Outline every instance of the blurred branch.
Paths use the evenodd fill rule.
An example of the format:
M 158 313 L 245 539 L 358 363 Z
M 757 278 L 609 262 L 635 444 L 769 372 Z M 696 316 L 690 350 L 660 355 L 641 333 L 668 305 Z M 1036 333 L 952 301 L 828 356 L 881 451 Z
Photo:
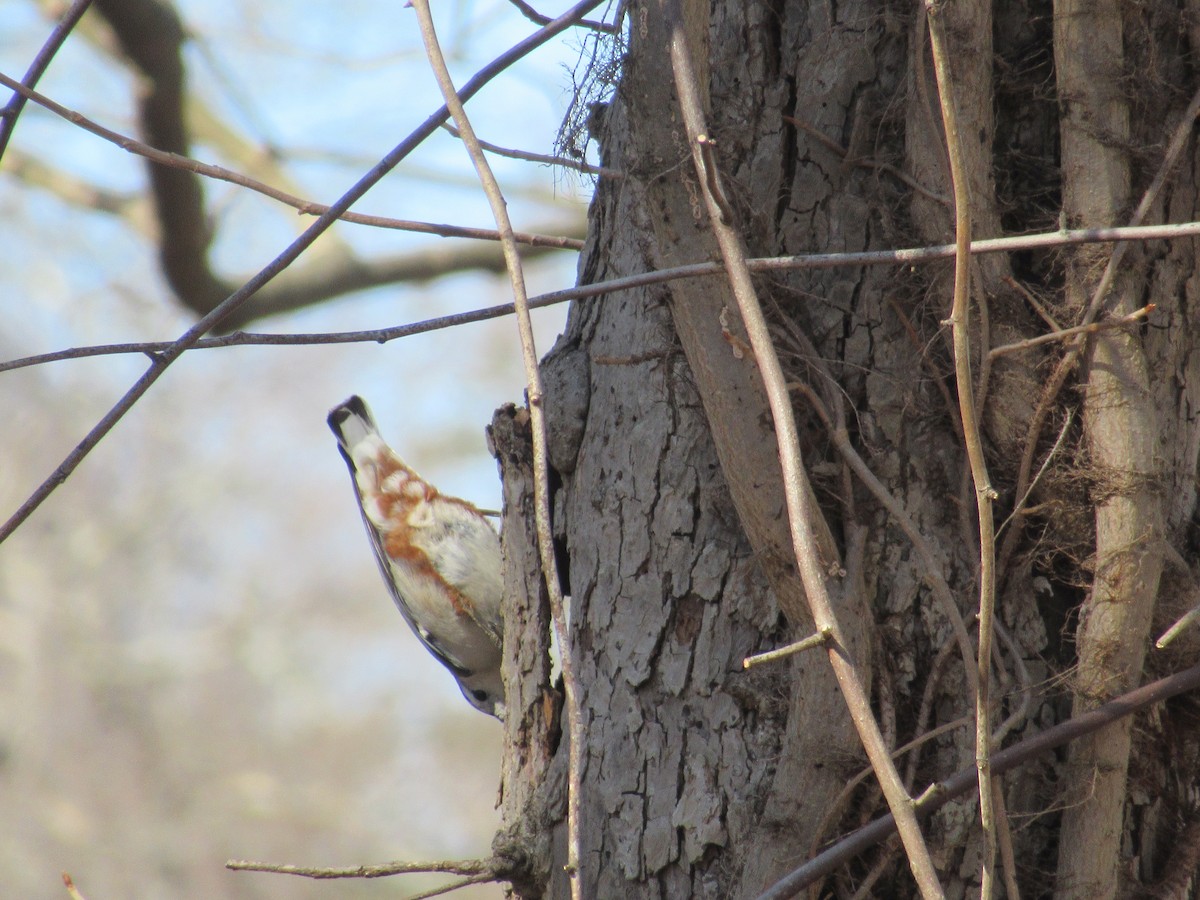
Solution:
M 86 900 L 85 896 L 79 891 L 70 874 L 64 871 L 61 876 L 68 895 L 73 900 Z
M 373 260 L 362 260 L 343 247 L 313 258 L 301 268 L 290 270 L 260 293 L 255 304 L 227 318 L 223 324 L 233 329 L 265 316 L 297 310 L 355 291 L 396 283 L 423 283 L 448 274 L 470 271 L 504 272 L 503 254 L 494 246 L 459 247 L 430 249 Z M 98 136 L 160 165 L 152 168 L 174 167 L 243 186 L 293 207 L 305 214 L 322 215 L 331 207 L 307 201 L 236 172 L 163 151 L 112 131 L 1 74 L 0 83 L 17 91 L 47 109 Z M 131 204 L 118 195 L 100 191 L 81 180 L 67 177 L 30 158 L 19 157 L 17 171 L 30 182 L 51 190 L 61 197 L 106 212 L 122 212 Z M 338 218 L 352 223 L 452 237 L 499 241 L 496 230 L 401 220 L 344 211 Z M 568 237 L 523 232 L 513 235 L 518 241 L 531 245 L 525 256 L 532 259 L 558 249 L 578 250 L 582 246 L 583 222 L 579 222 Z M 204 292 L 202 297 L 222 299 L 235 291 L 237 282 L 220 279 L 209 271 L 205 261 L 204 270 L 216 293 Z M 201 294 L 178 295 L 180 300 L 201 315 L 213 307 L 197 307 Z M 165 237 L 159 253 L 164 262 L 175 255 Z
M 253 309 L 225 322 L 233 328 L 264 315 L 294 310 L 361 289 L 402 281 L 422 281 L 465 270 L 503 271 L 502 255 L 493 246 L 436 253 L 427 250 L 368 263 L 344 251 L 294 271 L 263 293 Z M 151 175 L 169 170 L 191 177 L 192 173 L 243 186 L 290 206 L 307 215 L 324 215 L 331 207 L 303 199 L 239 173 L 176 153 L 164 151 L 106 128 L 0 73 L 0 83 L 86 130 L 152 162 Z M 180 226 L 162 217 L 162 198 L 155 187 L 155 202 L 162 237 L 159 260 L 178 299 L 199 314 L 206 314 L 238 285 L 212 273 L 207 263 L 208 228 L 204 230 L 204 246 L 197 250 L 191 230 L 195 223 Z M 496 230 L 388 218 L 346 211 L 337 218 L 353 223 L 451 237 L 498 241 Z M 582 222 L 571 237 L 520 232 L 513 235 L 519 242 L 531 245 L 527 255 L 540 255 L 552 249 L 581 249 Z M 182 280 L 171 275 L 189 272 Z M 182 183 L 175 179 L 164 179 L 171 184 Z
M 136 103 L 140 135 L 150 147 L 186 158 L 189 141 L 184 119 L 185 75 L 181 49 L 187 34 L 173 5 L 152 0 L 96 0 L 95 9 L 111 26 L 123 55 L 139 74 Z M 230 293 L 229 287 L 210 270 L 207 254 L 212 235 L 208 226 L 199 177 L 187 168 L 165 165 L 150 165 L 147 170 L 160 234 L 159 259 L 165 278 L 182 303 L 201 314 L 211 311 Z
M 327 205 L 304 199 L 243 174 L 176 153 L 163 151 L 140 141 L 109 129 L 29 88 L 0 72 L 0 83 L 51 112 L 95 135 L 159 166 L 178 169 L 244 187 L 294 208 L 301 214 L 319 216 L 331 209 Z M 337 218 L 342 221 L 380 228 L 407 231 L 443 237 L 468 238 L 491 241 L 499 241 L 498 231 L 492 229 L 434 223 L 365 214 L 347 211 Z M 518 242 L 537 248 L 579 250 L 583 244 L 578 228 L 569 236 L 520 232 L 513 233 Z
M 139 141 L 113 132 L 31 90 L 8 76 L 0 75 L 0 83 L 19 93 L 21 102 L 31 99 L 67 120 L 158 165 L 149 166 L 151 193 L 160 236 L 159 259 L 165 278 L 180 302 L 202 316 L 237 288 L 238 281 L 226 279 L 212 271 L 207 255 L 212 236 L 198 175 L 245 186 L 309 215 L 321 215 L 329 209 L 222 167 L 205 164 L 188 157 L 189 131 L 184 116 L 185 73 L 180 52 L 187 34 L 173 7 L 150 0 L 95 0 L 96 9 L 108 21 L 126 58 L 136 67 L 144 82 L 138 96 Z M 455 257 L 444 253 L 436 271 L 408 257 L 377 264 L 363 263 L 347 252 L 338 253 L 314 271 L 309 267 L 274 284 L 251 311 L 226 322 L 233 327 L 264 314 L 298 309 L 350 291 L 411 277 L 417 280 L 474 268 L 500 271 L 499 253 L 474 250 Z M 345 219 L 362 224 L 445 236 L 499 240 L 493 230 L 347 214 Z M 580 237 L 521 233 L 516 239 L 537 248 L 580 249 Z
M 437 873 L 453 874 L 471 877 L 486 876 L 488 880 L 503 880 L 509 866 L 504 861 L 497 858 L 419 862 L 407 862 L 397 861 L 379 864 L 348 867 L 311 867 L 246 860 L 228 860 L 224 866 L 231 870 L 285 874 L 318 879 L 368 878 L 387 877 L 400 874 Z
M 62 201 L 76 207 L 120 216 L 136 225 L 134 211 L 143 198 L 138 194 L 112 191 L 100 188 L 75 174 L 48 164 L 37 157 L 13 148 L 6 157 L 5 171 L 28 186 L 49 192 Z
M 488 874 L 477 875 L 465 877 L 447 884 L 411 895 L 405 900 L 426 900 L 433 897 L 442 896 L 472 885 L 491 882 L 499 880 L 493 876 Z
M 375 260 L 362 260 L 353 256 L 336 256 L 314 262 L 300 269 L 285 272 L 273 289 L 264 291 L 257 297 L 253 306 L 226 320 L 224 325 L 229 328 L 238 328 L 263 317 L 291 311 L 324 302 L 334 297 L 369 288 L 399 283 L 416 284 L 431 281 L 443 276 L 468 271 L 477 271 L 499 274 L 505 271 L 503 254 L 495 244 L 480 245 L 433 247 L 411 253 Z M 543 246 L 530 248 L 525 253 L 525 258 L 531 260 L 555 251 Z

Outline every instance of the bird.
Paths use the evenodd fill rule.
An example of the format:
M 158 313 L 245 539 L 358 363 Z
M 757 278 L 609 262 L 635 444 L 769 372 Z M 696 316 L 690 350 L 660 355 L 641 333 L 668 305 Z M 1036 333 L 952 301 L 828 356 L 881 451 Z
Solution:
M 503 591 L 500 537 L 481 511 L 467 501 L 442 494 L 417 474 L 385 443 L 365 402 L 356 394 L 331 410 L 326 418 L 352 477 L 361 514 L 381 572 L 396 606 L 425 648 L 453 674 L 464 697 L 474 708 L 503 720 L 505 709 L 501 669 L 503 625 L 501 606 Z

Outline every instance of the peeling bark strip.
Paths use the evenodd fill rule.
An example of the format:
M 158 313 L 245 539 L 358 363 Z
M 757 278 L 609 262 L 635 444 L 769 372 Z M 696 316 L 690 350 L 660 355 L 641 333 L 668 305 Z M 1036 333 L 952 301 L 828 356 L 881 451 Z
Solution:
M 536 813 L 545 807 L 554 808 L 565 803 L 565 765 L 551 771 L 562 734 L 558 716 L 561 700 L 551 688 L 551 638 L 549 601 L 539 559 L 533 501 L 532 442 L 528 412 L 509 405 L 497 411 L 488 430 L 489 448 L 498 461 L 504 492 L 502 539 L 504 554 L 504 657 L 502 669 L 507 707 L 500 805 L 503 822 L 508 826 L 497 835 L 492 847 L 496 857 L 510 861 L 516 874 L 513 883 L 520 891 L 545 882 L 550 872 L 550 842 Z

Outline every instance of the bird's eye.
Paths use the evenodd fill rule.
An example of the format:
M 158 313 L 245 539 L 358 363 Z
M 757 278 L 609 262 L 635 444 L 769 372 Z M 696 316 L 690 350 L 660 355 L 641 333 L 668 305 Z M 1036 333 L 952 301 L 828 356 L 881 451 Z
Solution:
M 488 698 L 488 693 L 484 690 L 472 690 L 472 695 L 479 703 L 485 702 Z

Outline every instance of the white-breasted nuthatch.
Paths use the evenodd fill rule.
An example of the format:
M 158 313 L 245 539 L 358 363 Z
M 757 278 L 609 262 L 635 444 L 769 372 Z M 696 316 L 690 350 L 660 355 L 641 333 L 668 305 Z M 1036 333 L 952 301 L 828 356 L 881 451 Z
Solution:
M 383 576 L 397 607 L 421 642 L 454 675 L 465 698 L 479 710 L 503 719 L 504 693 L 500 670 L 502 634 L 501 601 L 502 595 L 501 548 L 497 533 L 479 510 L 467 501 L 443 495 L 417 475 L 383 440 L 363 399 L 355 395 L 329 412 L 328 420 L 355 484 L 360 510 Z

